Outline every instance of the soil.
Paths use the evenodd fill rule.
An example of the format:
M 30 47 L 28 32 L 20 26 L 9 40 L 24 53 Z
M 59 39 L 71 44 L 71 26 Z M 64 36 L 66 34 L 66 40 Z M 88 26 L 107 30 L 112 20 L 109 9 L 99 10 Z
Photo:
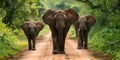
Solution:
M 89 50 L 83 49 L 77 49 L 77 40 L 71 39 L 67 37 L 65 41 L 65 54 L 52 54 L 53 46 L 52 44 L 51 33 L 48 33 L 44 35 L 42 36 L 44 37 L 36 39 L 39 40 L 36 45 L 36 50 L 32 51 L 34 50 L 29 51 L 29 49 L 28 51 L 26 47 L 21 53 L 17 54 L 17 56 L 12 59 L 8 59 L 11 60 L 112 60 L 107 57 L 105 59 L 100 57 L 96 57 L 95 54 L 98 55 L 96 52 L 88 49 Z

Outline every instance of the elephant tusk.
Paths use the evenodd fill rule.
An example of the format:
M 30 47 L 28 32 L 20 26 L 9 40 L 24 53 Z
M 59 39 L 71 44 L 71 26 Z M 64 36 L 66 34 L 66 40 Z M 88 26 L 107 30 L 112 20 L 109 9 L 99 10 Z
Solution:
M 78 30 L 80 31 L 82 29 L 79 28 Z M 87 28 L 84 29 L 87 30 Z
M 65 18 L 66 20 L 67 18 L 67 17 L 64 13 L 63 15 Z
M 80 32 L 80 27 L 79 30 Z
M 87 28 L 84 29 L 87 30 Z
M 54 20 L 56 18 L 56 14 L 53 18 Z

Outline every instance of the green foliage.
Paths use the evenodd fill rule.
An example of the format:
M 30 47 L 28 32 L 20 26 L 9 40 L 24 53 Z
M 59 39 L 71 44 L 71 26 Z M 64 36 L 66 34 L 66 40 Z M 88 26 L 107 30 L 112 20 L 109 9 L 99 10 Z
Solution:
M 74 39 L 76 38 L 76 34 L 75 31 L 74 26 L 71 26 L 69 31 L 68 34 L 72 36 L 70 37 Z
M 45 33 L 50 32 L 49 26 L 48 25 L 44 25 L 44 29 L 43 29 L 39 32 L 39 36 L 43 36 Z
M 119 59 L 115 56 L 117 56 L 117 53 L 119 56 L 118 52 L 119 54 L 120 46 L 120 35 L 116 33 L 119 33 L 120 31 L 120 29 L 110 28 L 104 28 L 104 30 L 103 28 L 101 32 L 100 30 L 100 32 L 95 34 L 93 38 L 89 40 L 90 42 L 91 47 L 96 50 L 98 50 L 102 52 L 107 53 L 111 56 L 115 58 L 113 59 Z
M 22 49 L 23 45 L 24 45 L 26 44 L 21 44 L 22 45 L 15 43 L 19 41 L 19 43 L 20 43 L 22 42 L 17 39 L 19 38 L 12 33 L 12 29 L 7 27 L 4 23 L 3 24 L 1 19 L 0 21 L 0 28 L 1 26 L 0 35 L 0 60 L 6 57 L 11 57 L 12 58 L 16 53 L 18 51 Z
M 119 60 L 120 58 L 120 51 L 119 51 L 115 53 L 116 55 L 114 59 L 115 60 Z
M 97 25 L 99 26 L 99 28 L 96 27 L 96 31 L 98 29 L 100 30 L 98 30 L 96 33 L 93 34 L 95 35 L 89 37 L 92 39 L 89 40 L 92 48 L 96 50 L 98 50 L 104 53 L 108 53 L 109 55 L 113 57 L 113 60 L 119 60 L 120 58 L 119 59 L 120 55 L 120 50 L 119 52 L 120 48 L 120 33 L 119 35 L 120 31 L 120 19 L 119 21 L 120 18 L 119 13 L 120 15 L 119 11 L 120 12 L 119 10 L 114 11 L 116 12 L 110 13 L 113 15 L 104 16 L 106 17 L 106 21 L 104 20 L 98 21 L 98 24 L 100 23 L 99 22 L 103 23 L 103 22 L 107 23 L 102 25 Z M 94 31 L 89 34 L 92 35 L 90 34 L 94 32 L 96 32 Z M 101 27 L 103 28 L 102 29 L 99 29 L 100 28 Z M 105 27 L 102 27 L 103 25 Z
M 1 12 L 0 17 L 1 19 L 6 16 L 6 11 L 5 10 L 0 8 L 0 14 Z
M 18 47 L 14 47 L 17 46 L 13 43 L 16 41 L 12 40 L 14 41 L 11 41 L 9 36 L 8 38 L 6 35 L 1 34 L 0 37 L 0 48 L 2 48 L 0 51 L 1 51 L 0 55 L 0 59 L 4 58 L 5 57 L 13 57 L 13 56 L 16 52 L 17 50 L 18 52 Z M 17 39 L 12 37 L 11 37 L 11 39 Z M 11 52 L 12 52 L 12 53 L 11 54 Z
M 104 53 L 108 53 L 109 55 L 113 57 L 113 60 L 119 60 L 120 58 L 118 58 L 118 56 L 120 57 L 120 50 L 119 52 L 120 48 L 119 50 L 120 46 L 120 33 L 119 35 L 120 31 L 120 19 L 119 21 L 120 17 L 119 15 L 120 13 L 119 8 L 117 4 L 119 3 L 118 0 L 111 1 L 109 0 L 103 0 L 105 1 L 101 1 L 99 2 L 103 5 L 101 6 L 103 7 L 99 8 L 99 11 L 94 11 L 94 15 L 96 16 L 97 20 L 97 22 L 93 28 L 90 33 L 89 36 L 90 34 L 89 38 L 90 38 L 89 42 L 90 40 L 90 44 L 93 49 L 98 50 Z M 112 8 L 114 7 L 113 6 L 118 8 L 116 9 L 117 8 Z M 94 29 L 96 30 L 92 31 Z
M 70 5 L 63 3 L 65 2 L 61 2 L 57 4 L 56 3 L 56 8 L 59 9 L 71 8 L 70 7 Z
M 0 12 L 2 12 L 1 17 L 2 15 L 3 20 L 2 18 L 3 23 L 7 24 L 8 26 L 14 29 L 19 29 L 21 24 L 27 19 L 31 19 L 31 16 L 33 20 L 37 20 L 39 18 L 39 14 L 38 10 L 40 9 L 39 2 L 39 0 L 2 0 L 0 3 L 1 3 L 0 6 Z

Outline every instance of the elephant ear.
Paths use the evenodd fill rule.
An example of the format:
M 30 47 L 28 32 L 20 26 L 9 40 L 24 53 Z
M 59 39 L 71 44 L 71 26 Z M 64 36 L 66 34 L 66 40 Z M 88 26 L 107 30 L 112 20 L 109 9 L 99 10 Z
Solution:
M 65 9 L 66 14 L 68 22 L 71 24 L 73 24 L 76 20 L 77 22 L 77 20 L 79 16 L 76 11 L 72 8 L 67 8 L 69 9 Z
M 55 10 L 50 9 L 48 10 L 47 10 L 44 14 L 42 18 L 45 23 L 49 25 L 54 24 L 54 21 L 51 20 L 54 20 L 53 16 L 54 18 L 54 14 Z
M 95 24 L 96 20 L 94 16 L 90 15 L 86 15 L 87 21 L 88 26 L 91 26 Z
M 39 31 L 43 29 L 44 25 L 43 27 L 43 23 L 42 25 L 41 23 L 37 21 L 36 23 L 35 21 L 36 27 L 36 33 L 38 36 Z
M 26 36 L 28 33 L 28 29 L 29 21 L 27 21 L 21 25 L 21 27 L 25 34 Z

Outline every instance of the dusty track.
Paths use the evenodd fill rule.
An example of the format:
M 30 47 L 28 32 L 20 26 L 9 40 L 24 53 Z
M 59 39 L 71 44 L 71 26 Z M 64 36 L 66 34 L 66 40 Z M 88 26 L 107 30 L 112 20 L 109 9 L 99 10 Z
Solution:
M 94 58 L 89 51 L 82 49 L 78 50 L 77 48 L 77 44 L 74 40 L 66 39 L 65 46 L 65 50 L 66 54 L 54 54 L 56 55 L 52 54 L 52 45 L 51 34 L 49 33 L 43 36 L 43 38 L 44 38 L 41 42 L 37 43 L 36 48 L 38 49 L 34 51 L 28 51 L 21 54 L 23 55 L 15 59 L 11 59 L 14 60 L 99 60 L 95 58 Z

